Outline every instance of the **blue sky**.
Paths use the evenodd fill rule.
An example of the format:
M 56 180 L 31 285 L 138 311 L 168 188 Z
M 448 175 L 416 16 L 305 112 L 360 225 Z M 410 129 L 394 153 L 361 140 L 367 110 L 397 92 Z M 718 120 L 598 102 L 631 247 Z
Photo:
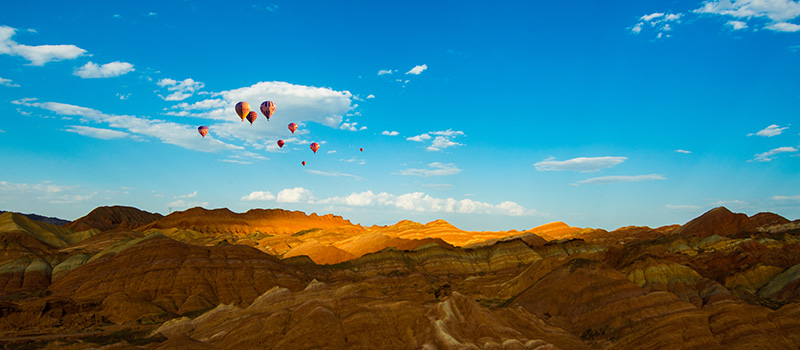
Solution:
M 656 226 L 682 223 L 718 205 L 749 214 L 770 210 L 792 219 L 800 218 L 800 123 L 800 2 L 787 0 L 735 1 L 561 2 L 423 2 L 231 1 L 225 4 L 204 1 L 74 2 L 19 1 L 5 4 L 0 19 L 0 203 L 2 209 L 74 219 L 101 205 L 127 205 L 162 213 L 197 206 L 245 211 L 251 208 L 280 208 L 341 215 L 363 225 L 390 224 L 405 218 L 423 222 L 443 218 L 466 230 L 525 229 L 555 220 L 582 227 Z M 233 107 L 240 100 L 256 106 L 269 99 L 278 106 L 269 122 L 260 114 L 253 125 L 241 122 Z M 211 128 L 204 139 L 195 129 L 202 124 Z M 286 127 L 291 121 L 301 125 L 294 135 Z M 312 141 L 323 146 L 315 155 L 308 147 Z

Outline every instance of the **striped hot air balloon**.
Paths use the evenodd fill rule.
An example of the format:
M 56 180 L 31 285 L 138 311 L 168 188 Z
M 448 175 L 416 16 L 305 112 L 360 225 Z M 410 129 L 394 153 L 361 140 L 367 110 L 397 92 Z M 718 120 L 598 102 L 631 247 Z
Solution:
M 261 111 L 268 121 L 276 109 L 275 103 L 271 101 L 265 101 L 261 103 L 260 109 Z
M 201 135 L 203 138 L 207 135 L 209 131 L 209 127 L 207 126 L 200 126 L 199 128 L 198 126 L 198 131 Z
M 255 111 L 250 111 L 247 116 L 247 120 L 250 122 L 251 126 L 256 119 L 257 117 L 257 112 Z
M 251 109 L 249 103 L 243 101 L 238 103 L 235 106 L 235 110 L 238 115 L 239 115 L 243 122 L 248 115 Z
M 311 144 L 310 147 L 315 154 L 320 147 L 318 143 L 315 142 Z
M 297 130 L 297 124 L 296 124 L 292 122 L 288 125 L 288 129 L 293 133 Z

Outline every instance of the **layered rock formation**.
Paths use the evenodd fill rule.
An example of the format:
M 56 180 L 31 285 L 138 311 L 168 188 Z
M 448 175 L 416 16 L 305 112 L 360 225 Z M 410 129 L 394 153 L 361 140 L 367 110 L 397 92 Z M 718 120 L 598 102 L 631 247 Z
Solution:
M 151 221 L 120 220 L 120 210 L 94 217 L 92 229 L 79 232 L 14 216 L 0 216 L 0 236 L 3 246 L 0 274 L 0 342 L 6 347 L 130 348 L 183 349 L 249 348 L 412 349 L 791 349 L 800 348 L 800 224 L 767 212 L 748 217 L 719 207 L 685 224 L 655 228 L 630 226 L 611 231 L 576 228 L 557 222 L 525 231 L 467 232 L 440 220 L 425 224 L 403 221 L 395 225 L 364 228 L 336 216 L 321 216 L 278 210 L 255 210 L 244 213 L 196 208 Z

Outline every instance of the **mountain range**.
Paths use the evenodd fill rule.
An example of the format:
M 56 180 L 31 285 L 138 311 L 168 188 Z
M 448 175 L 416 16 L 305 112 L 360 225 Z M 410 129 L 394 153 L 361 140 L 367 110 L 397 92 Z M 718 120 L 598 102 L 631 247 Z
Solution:
M 717 207 L 682 225 L 658 227 L 631 226 L 609 231 L 554 222 L 522 231 L 473 232 L 460 229 L 441 219 L 426 224 L 403 220 L 393 225 L 363 227 L 338 216 L 273 209 L 253 209 L 241 214 L 225 209 L 194 208 L 164 216 L 130 207 L 100 207 L 74 221 L 61 224 L 39 220 L 35 216 L 6 212 L 0 216 L 0 341 L 6 348 L 211 349 L 221 348 L 342 349 L 797 349 L 800 345 L 800 220 L 792 221 L 773 213 L 741 214 Z

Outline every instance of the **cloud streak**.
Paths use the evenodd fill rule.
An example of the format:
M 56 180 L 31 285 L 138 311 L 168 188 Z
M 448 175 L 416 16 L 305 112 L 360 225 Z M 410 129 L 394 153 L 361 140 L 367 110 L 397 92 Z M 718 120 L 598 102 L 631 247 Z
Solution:
M 600 184 L 608 184 L 630 182 L 650 181 L 657 180 L 667 180 L 664 176 L 656 174 L 651 174 L 649 175 L 619 176 L 610 176 L 596 177 L 584 180 L 578 181 L 579 184 L 591 184 L 595 185 Z
M 562 161 L 557 161 L 554 157 L 550 157 L 544 160 L 534 164 L 535 168 L 539 171 L 569 171 L 592 172 L 598 171 L 602 169 L 613 167 L 627 160 L 627 157 L 606 156 L 604 157 L 579 157 Z
M 764 162 L 768 162 L 774 160 L 774 156 L 783 153 L 791 153 L 799 151 L 794 147 L 779 147 L 766 152 L 755 155 L 754 159 L 750 160 L 751 161 Z
M 397 175 L 412 176 L 419 176 L 423 177 L 438 176 L 454 175 L 459 173 L 463 170 L 460 169 L 452 163 L 445 164 L 440 162 L 434 162 L 428 164 L 429 168 L 425 169 L 414 168 L 401 170 Z
M 788 129 L 788 127 L 780 127 L 779 125 L 773 124 L 766 127 L 766 128 L 755 133 L 751 133 L 746 136 L 752 136 L 757 135 L 755 136 L 771 137 L 779 135 L 784 131 L 782 130 Z

